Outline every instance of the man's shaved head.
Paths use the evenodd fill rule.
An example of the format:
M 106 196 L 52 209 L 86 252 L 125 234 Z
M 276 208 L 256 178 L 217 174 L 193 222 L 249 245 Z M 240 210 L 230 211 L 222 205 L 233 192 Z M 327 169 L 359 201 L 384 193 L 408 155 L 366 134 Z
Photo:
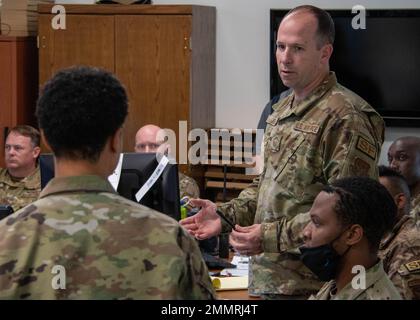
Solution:
M 162 132 L 160 127 L 152 124 L 147 124 L 139 129 L 135 137 L 135 152 L 145 152 L 147 153 L 152 152 L 156 152 L 160 145 L 162 145 L 164 141 Z
M 408 136 L 399 138 L 392 143 L 388 151 L 388 160 L 390 167 L 402 174 L 406 180 L 408 184 L 413 196 L 413 190 L 419 190 L 420 186 L 420 138 L 413 136 Z

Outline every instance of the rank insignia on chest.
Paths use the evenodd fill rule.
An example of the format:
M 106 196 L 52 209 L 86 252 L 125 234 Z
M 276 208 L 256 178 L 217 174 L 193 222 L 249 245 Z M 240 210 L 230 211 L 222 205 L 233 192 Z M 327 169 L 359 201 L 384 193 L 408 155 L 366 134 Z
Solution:
M 356 146 L 357 149 L 367 155 L 374 160 L 376 159 L 376 149 L 374 145 L 372 144 L 367 140 L 362 137 L 359 136 L 358 139 Z
M 319 125 L 307 123 L 299 121 L 296 124 L 294 127 L 295 130 L 307 133 L 317 134 L 319 130 Z
M 405 265 L 405 266 L 409 272 L 420 271 L 420 260 L 414 260 L 416 261 L 412 261 L 406 264 Z

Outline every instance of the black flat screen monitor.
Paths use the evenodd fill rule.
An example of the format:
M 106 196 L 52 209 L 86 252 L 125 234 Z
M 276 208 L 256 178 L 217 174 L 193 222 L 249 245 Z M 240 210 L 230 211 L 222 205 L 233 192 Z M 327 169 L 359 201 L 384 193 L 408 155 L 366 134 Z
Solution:
M 178 221 L 180 220 L 180 200 L 179 191 L 178 168 L 177 164 L 168 164 L 156 182 L 144 196 L 139 203 L 165 214 L 173 218 Z M 155 153 L 125 153 L 123 159 L 120 179 L 117 190 L 120 195 L 126 198 L 137 202 L 135 196 L 139 190 L 150 177 L 158 165 Z
M 353 13 L 349 10 L 327 10 L 331 15 L 335 24 L 336 34 L 333 53 L 330 62 L 331 71 L 335 71 L 339 83 L 361 96 L 384 117 L 386 124 L 392 126 L 406 126 L 413 127 L 420 126 L 420 10 L 401 10 L 397 9 L 377 10 L 366 9 L 366 29 L 352 29 L 352 19 L 359 13 Z M 275 55 L 277 31 L 279 23 L 288 10 L 271 9 L 270 42 L 270 96 L 272 97 L 287 89 L 282 83 L 279 77 Z
M 179 192 L 178 165 L 169 163 L 156 182 L 144 196 L 139 203 L 170 216 L 176 220 L 180 220 L 180 203 Z M 122 196 L 136 202 L 135 195 L 152 174 L 158 165 L 156 158 L 156 154 L 148 153 L 125 153 L 123 159 L 120 180 L 116 191 Z M 41 154 L 40 159 L 41 185 L 42 190 L 48 182 L 54 177 L 54 163 L 52 154 Z

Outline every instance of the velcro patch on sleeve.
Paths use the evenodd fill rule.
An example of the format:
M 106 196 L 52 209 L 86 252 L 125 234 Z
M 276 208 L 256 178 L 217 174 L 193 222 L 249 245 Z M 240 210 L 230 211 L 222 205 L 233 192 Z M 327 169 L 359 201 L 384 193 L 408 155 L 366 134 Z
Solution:
M 359 135 L 358 140 L 356 146 L 357 149 L 365 154 L 374 160 L 376 160 L 376 156 L 377 152 L 375 146 L 369 142 L 369 141 L 364 138 L 360 136 Z
M 317 134 L 319 130 L 319 125 L 307 123 L 299 121 L 296 124 L 294 127 L 295 130 L 307 133 Z
M 414 260 L 416 261 L 412 261 L 406 264 L 405 265 L 405 266 L 409 272 L 413 272 L 418 271 L 420 270 L 420 260 Z

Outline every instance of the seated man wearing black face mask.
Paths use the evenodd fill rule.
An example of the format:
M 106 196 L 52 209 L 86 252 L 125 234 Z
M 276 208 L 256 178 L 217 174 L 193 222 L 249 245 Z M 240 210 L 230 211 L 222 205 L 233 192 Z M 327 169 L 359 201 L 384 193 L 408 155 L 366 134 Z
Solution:
M 378 259 L 377 254 L 381 239 L 387 231 L 391 230 L 397 214 L 397 208 L 392 198 L 386 189 L 378 182 L 369 178 L 359 177 L 352 177 L 338 180 L 331 185 L 324 188 L 317 196 L 310 211 L 311 222 L 304 228 L 305 246 L 300 248 L 302 262 L 322 280 L 327 282 L 315 296 L 311 296 L 310 299 L 321 300 L 378 300 L 401 299 L 400 295 L 384 271 L 382 261 Z

